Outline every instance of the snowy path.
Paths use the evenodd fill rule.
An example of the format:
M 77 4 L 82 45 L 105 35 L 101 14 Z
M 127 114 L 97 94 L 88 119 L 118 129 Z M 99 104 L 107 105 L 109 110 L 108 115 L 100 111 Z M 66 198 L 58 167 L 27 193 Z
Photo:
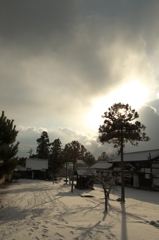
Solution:
M 0 188 L 0 240 L 41 240 L 45 239 L 50 240 L 61 240 L 65 239 L 72 240 L 81 240 L 86 239 L 101 240 L 105 239 L 124 240 L 159 240 L 159 192 L 152 192 L 140 190 L 126 189 L 126 202 L 124 206 L 115 200 L 120 196 L 120 188 L 110 195 L 109 208 L 107 215 L 104 211 L 103 190 L 97 185 L 94 191 L 90 191 L 75 190 L 71 194 L 69 185 L 63 185 L 63 182 L 54 184 L 51 182 L 28 180 L 20 180 L 15 183 L 10 184 L 5 188 Z M 89 198 L 81 197 L 80 194 L 85 194 L 90 194 L 95 197 Z

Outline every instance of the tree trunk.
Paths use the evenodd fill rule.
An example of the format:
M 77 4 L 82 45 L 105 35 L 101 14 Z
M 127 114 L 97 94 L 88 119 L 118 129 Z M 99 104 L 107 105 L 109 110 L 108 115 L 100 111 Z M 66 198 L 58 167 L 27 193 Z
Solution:
M 123 138 L 122 127 L 121 130 L 121 202 L 125 202 L 125 195 L 124 180 L 124 166 L 123 151 Z
M 72 194 L 73 192 L 73 184 L 74 180 L 73 182 L 74 175 L 72 178 L 71 189 Z
M 66 161 L 66 185 L 67 183 L 68 179 L 67 181 L 68 171 L 68 166 Z
M 102 183 L 103 190 L 104 190 L 105 204 L 105 210 L 107 213 L 108 208 L 107 210 L 108 200 L 108 195 L 105 187 Z
M 104 189 L 105 199 L 105 210 L 107 213 L 108 208 L 107 210 L 108 201 L 108 197 L 107 194 L 106 189 Z
M 74 177 L 75 165 L 73 162 L 73 173 L 71 186 L 71 191 L 73 194 L 73 189 Z

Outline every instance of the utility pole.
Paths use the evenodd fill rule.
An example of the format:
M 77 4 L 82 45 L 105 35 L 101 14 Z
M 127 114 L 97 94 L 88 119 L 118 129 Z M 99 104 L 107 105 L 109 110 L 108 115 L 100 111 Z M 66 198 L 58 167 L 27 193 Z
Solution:
M 33 150 L 31 149 L 30 148 L 29 152 L 26 153 L 30 153 L 30 156 L 28 157 L 31 157 Z

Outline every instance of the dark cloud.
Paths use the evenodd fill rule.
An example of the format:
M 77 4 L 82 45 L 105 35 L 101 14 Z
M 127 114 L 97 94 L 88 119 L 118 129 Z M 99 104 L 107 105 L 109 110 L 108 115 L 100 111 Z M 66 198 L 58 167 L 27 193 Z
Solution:
M 0 94 L 0 108 L 6 112 L 7 117 L 13 118 L 18 126 L 23 125 L 27 130 L 29 126 L 37 128 L 42 127 L 48 129 L 60 127 L 65 130 L 58 131 L 58 133 L 64 139 L 69 140 L 68 135 L 80 139 L 96 152 L 100 149 L 104 149 L 104 146 L 99 147 L 94 139 L 87 142 L 88 137 L 65 131 L 69 128 L 74 129 L 76 133 L 81 130 L 86 131 L 90 126 L 85 122 L 87 113 L 93 106 L 92 100 L 105 97 L 124 84 L 136 79 L 148 87 L 150 92 L 150 100 L 155 100 L 158 87 L 158 56 L 159 46 L 157 41 L 159 33 L 158 17 L 159 3 L 154 0 L 151 1 L 145 0 L 138 1 L 134 0 L 123 1 L 97 0 L 66 0 L 28 0 L 0 1 L 0 79 L 1 83 Z M 28 139 L 28 132 L 22 131 L 22 132 Z M 36 132 L 32 130 L 29 136 Z M 147 119 L 152 118 L 147 114 Z M 145 110 L 141 115 L 145 116 Z M 147 109 L 147 113 L 152 109 Z M 147 120 L 147 124 L 151 123 Z
M 52 44 L 52 48 L 58 47 L 58 41 L 65 36 L 65 40 L 67 40 L 67 36 L 70 31 L 71 27 L 73 23 L 73 18 L 75 13 L 74 6 L 74 1 L 70 0 L 66 1 L 60 0 L 53 0 L 55 1 L 47 0 L 46 1 L 40 0 L 27 1 L 23 0 L 18 0 L 12 1 L 9 0 L 5 1 L 1 1 L 0 6 L 0 24 L 1 34 L 0 32 L 1 40 L 6 44 L 20 47 L 21 46 L 31 48 L 32 51 L 37 46 L 42 47 L 47 44 Z M 56 46 L 53 45 L 56 44 Z
M 132 151 L 136 151 L 154 149 L 158 149 L 159 147 L 158 143 L 159 141 L 159 130 L 158 126 L 159 120 L 159 115 L 154 107 L 152 107 L 153 103 L 155 105 L 157 101 L 154 101 L 154 103 L 152 102 L 140 108 L 138 112 L 139 113 L 139 117 L 140 118 L 136 119 L 146 126 L 146 130 L 145 131 L 147 136 L 149 136 L 150 140 L 151 141 L 145 142 L 139 142 L 138 147 L 134 147 L 129 145 L 129 144 L 125 147 L 126 152 Z
M 139 112 L 140 116 L 140 118 L 142 122 L 147 128 L 146 130 L 147 134 L 151 139 L 148 145 L 150 145 L 152 149 L 153 148 L 158 148 L 158 142 L 159 130 L 158 126 L 159 120 L 159 115 L 156 110 L 156 109 L 150 105 L 148 106 L 142 107 Z
M 61 64 L 62 69 L 66 68 L 74 75 L 80 77 L 79 81 L 72 81 L 67 73 L 64 81 L 71 82 L 72 87 L 80 89 L 79 93 L 90 94 L 101 93 L 102 89 L 106 92 L 112 88 L 120 81 L 124 78 L 124 66 L 132 51 L 136 52 L 144 48 L 138 40 L 143 35 L 146 18 L 146 9 L 150 9 L 148 16 L 152 16 L 152 12 L 154 8 L 154 0 L 151 4 L 147 1 L 137 3 L 137 1 L 132 1 L 117 3 L 113 1 L 98 1 L 98 5 L 96 1 L 69 1 L 50 1 L 45 1 L 11 1 L 3 1 L 0 14 L 1 41 L 7 44 L 7 48 L 14 47 L 24 58 L 28 56 L 28 52 L 32 55 L 46 54 Z M 115 61 L 116 56 L 123 59 L 118 62 Z M 118 64 L 118 70 L 112 66 Z M 155 18 L 153 14 L 152 25 Z

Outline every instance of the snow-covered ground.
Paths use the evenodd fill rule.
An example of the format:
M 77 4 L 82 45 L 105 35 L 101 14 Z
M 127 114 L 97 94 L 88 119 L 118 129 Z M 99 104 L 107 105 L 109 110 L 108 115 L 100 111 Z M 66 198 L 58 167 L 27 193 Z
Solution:
M 153 192 L 126 188 L 126 201 L 124 205 L 115 200 L 120 196 L 120 187 L 118 187 L 110 193 L 109 208 L 108 214 L 104 212 L 104 194 L 100 185 L 95 185 L 95 190 L 79 190 L 75 189 L 73 193 L 70 192 L 72 186 L 68 185 L 64 185 L 63 181 L 54 184 L 48 181 L 24 180 L 21 179 L 14 183 L 9 184 L 4 188 L 0 186 L 0 240 L 61 240 L 65 239 L 70 240 L 82 240 L 86 239 L 101 240 L 109 239 L 120 240 L 159 240 L 159 192 Z M 95 197 L 83 197 L 80 195 L 91 195 Z

